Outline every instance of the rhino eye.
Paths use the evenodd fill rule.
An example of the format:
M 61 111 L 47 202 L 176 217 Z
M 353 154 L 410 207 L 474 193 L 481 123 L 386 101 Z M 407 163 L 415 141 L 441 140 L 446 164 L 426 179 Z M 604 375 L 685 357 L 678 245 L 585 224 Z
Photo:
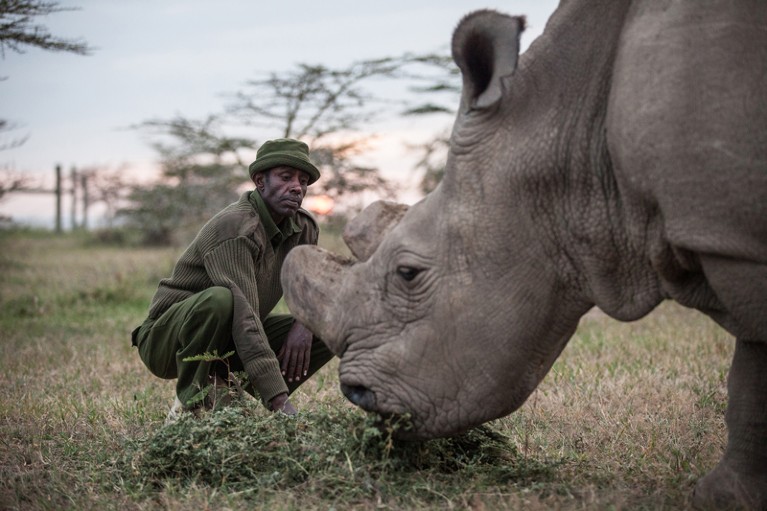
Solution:
M 411 281 L 419 274 L 421 270 L 416 268 L 405 266 L 399 266 L 396 271 L 398 275 L 407 281 Z

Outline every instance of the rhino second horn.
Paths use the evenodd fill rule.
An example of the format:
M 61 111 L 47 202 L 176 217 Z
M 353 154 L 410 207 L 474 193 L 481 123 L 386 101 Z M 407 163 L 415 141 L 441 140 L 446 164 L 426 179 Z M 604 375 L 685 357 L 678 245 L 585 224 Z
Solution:
M 343 238 L 354 257 L 361 261 L 366 261 L 375 252 L 384 236 L 398 223 L 408 210 L 409 206 L 388 201 L 376 201 L 370 205 L 349 222 L 343 231 Z

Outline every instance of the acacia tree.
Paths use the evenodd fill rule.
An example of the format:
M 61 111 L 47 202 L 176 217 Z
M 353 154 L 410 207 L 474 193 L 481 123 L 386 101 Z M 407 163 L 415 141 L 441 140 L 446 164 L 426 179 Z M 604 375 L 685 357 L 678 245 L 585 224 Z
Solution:
M 36 23 L 36 18 L 59 12 L 76 10 L 72 8 L 59 7 L 59 2 L 36 0 L 0 0 L 0 55 L 4 57 L 7 50 L 23 54 L 26 47 L 36 47 L 48 51 L 60 51 L 84 55 L 90 54 L 91 49 L 82 39 L 70 39 L 58 37 L 51 34 L 45 26 Z
M 0 142 L 0 151 L 5 150 L 11 149 L 20 146 L 24 144 L 28 138 L 28 134 L 23 136 L 17 137 L 4 142 Z M 13 131 L 18 128 L 17 124 L 0 118 L 0 134 L 4 134 Z
M 180 229 L 192 231 L 232 200 L 235 190 L 247 181 L 245 153 L 252 157 L 258 144 L 255 138 L 233 137 L 225 134 L 226 128 L 251 131 L 269 129 L 279 136 L 308 140 L 312 148 L 312 159 L 322 168 L 323 179 L 311 190 L 338 198 L 359 195 L 366 191 L 391 198 L 395 188 L 379 174 L 378 169 L 358 164 L 354 161 L 365 141 L 365 137 L 357 134 L 360 126 L 376 115 L 372 106 L 378 99 L 362 87 L 362 82 L 375 77 L 390 77 L 396 74 L 398 65 L 392 58 L 358 63 L 341 70 L 303 64 L 283 74 L 271 73 L 265 78 L 248 81 L 244 90 L 230 95 L 230 103 L 225 112 L 198 121 L 179 116 L 169 120 L 155 119 L 141 123 L 138 128 L 149 132 L 161 161 L 161 176 L 156 184 L 132 187 L 128 197 L 130 205 L 119 212 L 128 225 L 138 227 L 144 234 L 146 242 L 167 243 L 184 237 Z
M 7 50 L 21 55 L 27 47 L 34 47 L 53 52 L 65 52 L 88 56 L 92 49 L 81 39 L 70 39 L 58 37 L 51 34 L 45 26 L 36 22 L 38 18 L 59 12 L 76 10 L 72 8 L 59 7 L 58 2 L 37 0 L 0 0 L 0 57 L 5 58 Z M 27 136 L 20 136 L 6 142 L 0 142 L 0 150 L 10 149 L 22 145 L 26 140 Z M 0 133 L 6 133 L 17 128 L 17 124 L 4 119 L 0 119 Z M 0 77 L 1 81 L 7 77 Z
M 416 102 L 402 113 L 406 116 L 447 116 L 450 122 L 455 114 L 461 92 L 460 74 L 450 55 L 433 53 L 422 55 L 410 55 L 407 60 L 412 64 L 419 66 L 420 71 L 409 75 L 417 82 L 409 89 L 417 97 L 427 97 L 426 101 Z M 444 127 L 423 143 L 412 145 L 411 148 L 421 154 L 415 166 L 421 172 L 420 191 L 425 194 L 433 190 L 443 178 L 449 144 L 450 128 Z
M 254 142 L 247 139 L 225 136 L 222 131 L 220 118 L 212 115 L 200 120 L 193 120 L 178 116 L 169 120 L 148 120 L 136 127 L 152 134 L 154 141 L 152 145 L 160 156 L 160 175 L 157 181 L 148 185 L 132 185 L 126 198 L 128 205 L 118 210 L 117 215 L 128 226 L 137 228 L 143 235 L 146 244 L 165 244 L 183 242 L 204 222 L 219 210 L 232 201 L 232 193 L 244 182 L 242 151 L 253 150 Z
M 120 206 L 125 201 L 130 189 L 124 166 L 112 169 L 106 167 L 94 165 L 72 171 L 73 202 L 75 193 L 80 194 L 79 201 L 82 206 L 80 227 L 88 229 L 88 213 L 90 208 L 97 204 L 102 204 L 105 210 L 103 217 L 106 229 L 110 230 L 115 227 L 115 223 Z M 73 213 L 73 228 L 76 226 Z
M 379 169 L 359 162 L 373 135 L 368 127 L 384 113 L 403 110 L 408 104 L 403 100 L 388 99 L 382 94 L 373 92 L 375 79 L 414 83 L 412 91 L 421 96 L 438 90 L 447 66 L 442 57 L 406 55 L 400 57 L 361 61 L 340 69 L 317 65 L 300 64 L 285 73 L 270 73 L 247 82 L 242 90 L 232 94 L 226 111 L 198 122 L 179 116 L 169 120 L 156 119 L 144 122 L 139 127 L 165 139 L 169 143 L 153 142 L 161 158 L 162 175 L 159 182 L 147 187 L 133 187 L 129 198 L 133 205 L 120 211 L 129 223 L 144 230 L 148 241 L 165 242 L 172 240 L 179 226 L 198 226 L 232 199 L 234 189 L 246 182 L 244 153 L 252 157 L 257 143 L 255 137 L 242 138 L 225 135 L 226 130 L 275 133 L 271 138 L 286 137 L 306 140 L 312 148 L 311 159 L 321 167 L 323 178 L 311 188 L 313 193 L 326 194 L 352 211 L 361 206 L 363 196 L 368 193 L 383 198 L 393 198 L 396 187 L 382 176 Z M 412 115 L 452 111 L 432 101 L 428 103 L 410 104 L 405 113 Z M 437 70 L 426 74 L 423 69 Z
M 0 201 L 4 198 L 6 194 L 23 189 L 28 186 L 31 182 L 28 176 L 23 176 L 4 169 L 0 169 Z
M 237 120 L 247 126 L 273 129 L 284 137 L 311 140 L 312 158 L 322 169 L 323 177 L 314 188 L 316 192 L 325 194 L 337 201 L 343 197 L 347 202 L 367 191 L 389 199 L 394 195 L 395 186 L 382 176 L 378 168 L 358 164 L 355 157 L 364 151 L 371 135 L 360 128 L 371 124 L 387 101 L 371 92 L 366 86 L 375 79 L 390 79 L 403 77 L 403 60 L 399 58 L 384 58 L 357 62 L 345 68 L 333 69 L 320 65 L 298 64 L 296 68 L 283 74 L 271 73 L 266 77 L 246 82 L 245 89 L 234 94 L 227 111 Z

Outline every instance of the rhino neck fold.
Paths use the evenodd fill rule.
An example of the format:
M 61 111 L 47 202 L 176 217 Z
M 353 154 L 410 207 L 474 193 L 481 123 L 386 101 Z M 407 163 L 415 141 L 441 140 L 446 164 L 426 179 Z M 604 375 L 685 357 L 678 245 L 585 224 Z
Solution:
M 626 320 L 639 318 L 650 311 L 661 300 L 656 280 L 646 264 L 645 241 L 646 231 L 627 228 L 634 218 L 627 218 L 608 149 L 606 118 L 619 39 L 630 8 L 630 2 L 602 1 L 599 6 L 586 2 L 564 2 L 548 23 L 545 34 L 535 41 L 521 63 L 520 74 L 525 73 L 524 98 L 515 96 L 515 104 L 544 93 L 545 97 L 534 102 L 547 111 L 531 114 L 543 125 L 536 132 L 550 141 L 550 146 L 541 151 L 549 159 L 540 163 L 526 182 L 526 195 L 544 194 L 544 200 L 531 200 L 530 207 L 533 215 L 549 222 L 553 257 L 558 259 L 557 267 L 570 267 L 566 278 L 590 300 L 613 317 Z

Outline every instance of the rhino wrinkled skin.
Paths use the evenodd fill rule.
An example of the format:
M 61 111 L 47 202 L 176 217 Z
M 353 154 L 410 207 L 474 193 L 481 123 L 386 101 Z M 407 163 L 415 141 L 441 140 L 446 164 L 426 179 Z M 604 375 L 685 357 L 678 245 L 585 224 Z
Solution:
M 343 393 L 360 407 L 383 414 L 411 414 L 413 427 L 406 435 L 422 438 L 447 436 L 510 413 L 521 405 L 541 381 L 574 332 L 581 316 L 594 306 L 622 322 L 641 318 L 667 298 L 705 313 L 737 338 L 728 384 L 728 444 L 720 463 L 697 484 L 693 502 L 701 507 L 767 508 L 767 379 L 760 376 L 767 371 L 767 2 L 711 0 L 583 1 L 563 1 L 541 35 L 521 57 L 517 54 L 525 19 L 482 10 L 464 17 L 454 32 L 451 51 L 463 77 L 463 94 L 452 134 L 445 178 L 436 190 L 411 207 L 376 202 L 348 225 L 346 240 L 354 257 L 348 260 L 314 247 L 299 247 L 286 259 L 282 280 L 289 308 L 340 356 L 339 375 Z

